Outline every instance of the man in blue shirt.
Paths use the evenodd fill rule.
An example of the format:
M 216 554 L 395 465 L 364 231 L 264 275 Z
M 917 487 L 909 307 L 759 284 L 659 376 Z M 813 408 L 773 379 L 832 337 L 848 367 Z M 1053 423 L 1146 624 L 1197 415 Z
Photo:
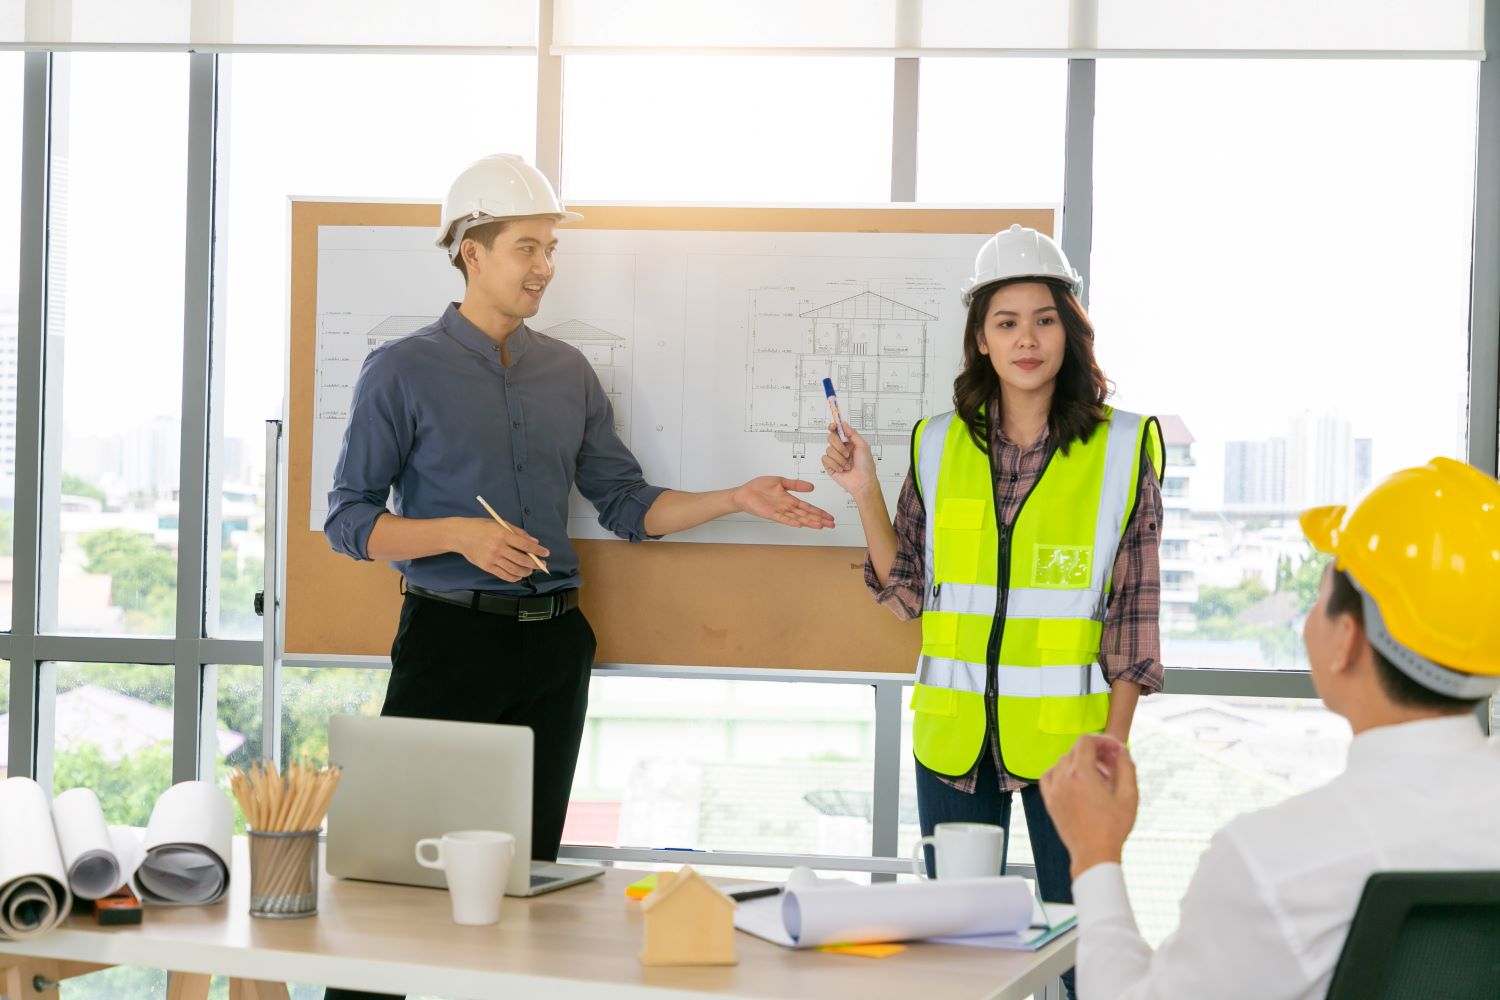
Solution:
M 392 651 L 392 672 L 382 714 L 531 726 L 536 737 L 533 850 L 536 859 L 555 860 L 582 732 L 595 639 L 578 605 L 579 563 L 566 531 L 571 485 L 594 504 L 602 525 L 631 542 L 663 536 L 739 511 L 795 527 L 832 528 L 832 516 L 792 495 L 813 489 L 810 483 L 766 475 L 735 488 L 701 494 L 667 490 L 646 483 L 638 462 L 615 433 L 611 405 L 594 371 L 578 349 L 527 328 L 554 273 L 555 224 L 580 218 L 564 210 L 541 172 L 513 156 L 491 156 L 468 166 L 448 192 L 438 241 L 467 280 L 464 301 L 448 308 L 438 322 L 371 352 L 358 378 L 324 529 L 333 548 L 355 559 L 387 560 L 405 576 L 407 593 Z M 503 527 L 479 507 L 475 496 L 483 496 L 513 530 Z

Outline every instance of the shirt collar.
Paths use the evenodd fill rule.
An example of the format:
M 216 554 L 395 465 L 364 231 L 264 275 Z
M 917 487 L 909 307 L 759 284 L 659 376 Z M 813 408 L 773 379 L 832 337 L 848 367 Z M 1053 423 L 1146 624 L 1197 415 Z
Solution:
M 443 329 L 458 343 L 488 359 L 498 362 L 499 356 L 496 343 L 462 315 L 458 308 L 458 304 L 450 302 L 441 319 Z M 516 364 L 529 346 L 532 334 L 523 322 L 507 339 L 512 366 Z
M 1467 713 L 1373 728 L 1354 737 L 1349 748 L 1348 761 L 1350 769 L 1370 769 L 1383 768 L 1393 763 L 1419 756 L 1482 752 L 1488 744 L 1475 716 Z
M 1036 440 L 1026 445 L 1012 441 L 1003 431 L 999 417 L 1000 409 L 1000 399 L 998 391 L 986 406 L 986 412 L 993 442 L 1000 447 L 1016 447 L 1025 455 L 1040 449 L 1046 446 L 1049 440 L 1049 428 L 1045 427 Z

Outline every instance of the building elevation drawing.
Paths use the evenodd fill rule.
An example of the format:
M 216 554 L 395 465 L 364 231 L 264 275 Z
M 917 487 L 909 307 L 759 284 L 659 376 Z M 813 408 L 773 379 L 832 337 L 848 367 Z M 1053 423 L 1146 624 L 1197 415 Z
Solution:
M 777 440 L 793 444 L 795 457 L 805 457 L 810 444 L 820 454 L 831 422 L 822 380 L 832 379 L 846 421 L 875 447 L 889 444 L 904 447 L 926 404 L 930 324 L 938 319 L 936 315 L 872 291 L 863 291 L 796 314 L 801 323 L 795 332 L 785 325 L 773 327 L 756 314 L 753 292 L 747 430 L 772 432 Z

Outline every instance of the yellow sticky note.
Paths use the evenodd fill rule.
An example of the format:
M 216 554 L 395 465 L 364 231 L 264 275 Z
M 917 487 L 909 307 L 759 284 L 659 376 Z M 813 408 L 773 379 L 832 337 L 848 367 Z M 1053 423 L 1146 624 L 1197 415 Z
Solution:
M 846 944 L 844 945 L 830 945 L 820 946 L 818 950 L 826 952 L 852 955 L 870 958 L 886 958 L 906 950 L 906 946 L 901 944 Z
M 625 890 L 625 894 L 628 898 L 638 900 L 644 899 L 656 888 L 657 880 L 656 875 L 650 875 L 628 885 Z

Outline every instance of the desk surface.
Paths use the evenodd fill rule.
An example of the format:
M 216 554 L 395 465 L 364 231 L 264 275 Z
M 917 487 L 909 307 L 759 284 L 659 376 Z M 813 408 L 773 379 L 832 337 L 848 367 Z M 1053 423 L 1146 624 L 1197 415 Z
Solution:
M 0 944 L 0 953 L 218 974 L 270 981 L 333 984 L 351 988 L 469 998 L 513 997 L 546 991 L 548 998 L 637 997 L 668 990 L 679 996 L 781 997 L 853 995 L 872 1000 L 912 1000 L 913 995 L 1020 1000 L 1041 989 L 1073 963 L 1077 932 L 1068 933 L 1035 954 L 916 942 L 896 956 L 879 960 L 809 951 L 792 951 L 736 931 L 737 967 L 645 968 L 638 963 L 644 924 L 638 905 L 627 903 L 622 890 L 641 873 L 617 870 L 586 883 L 529 899 L 505 899 L 499 924 L 482 928 L 454 925 L 446 891 L 323 878 L 317 917 L 293 920 L 252 919 L 248 914 L 248 876 L 244 838 L 237 838 L 228 901 L 209 907 L 148 907 L 142 927 L 100 928 L 89 919 L 72 916 L 62 927 L 31 941 Z

